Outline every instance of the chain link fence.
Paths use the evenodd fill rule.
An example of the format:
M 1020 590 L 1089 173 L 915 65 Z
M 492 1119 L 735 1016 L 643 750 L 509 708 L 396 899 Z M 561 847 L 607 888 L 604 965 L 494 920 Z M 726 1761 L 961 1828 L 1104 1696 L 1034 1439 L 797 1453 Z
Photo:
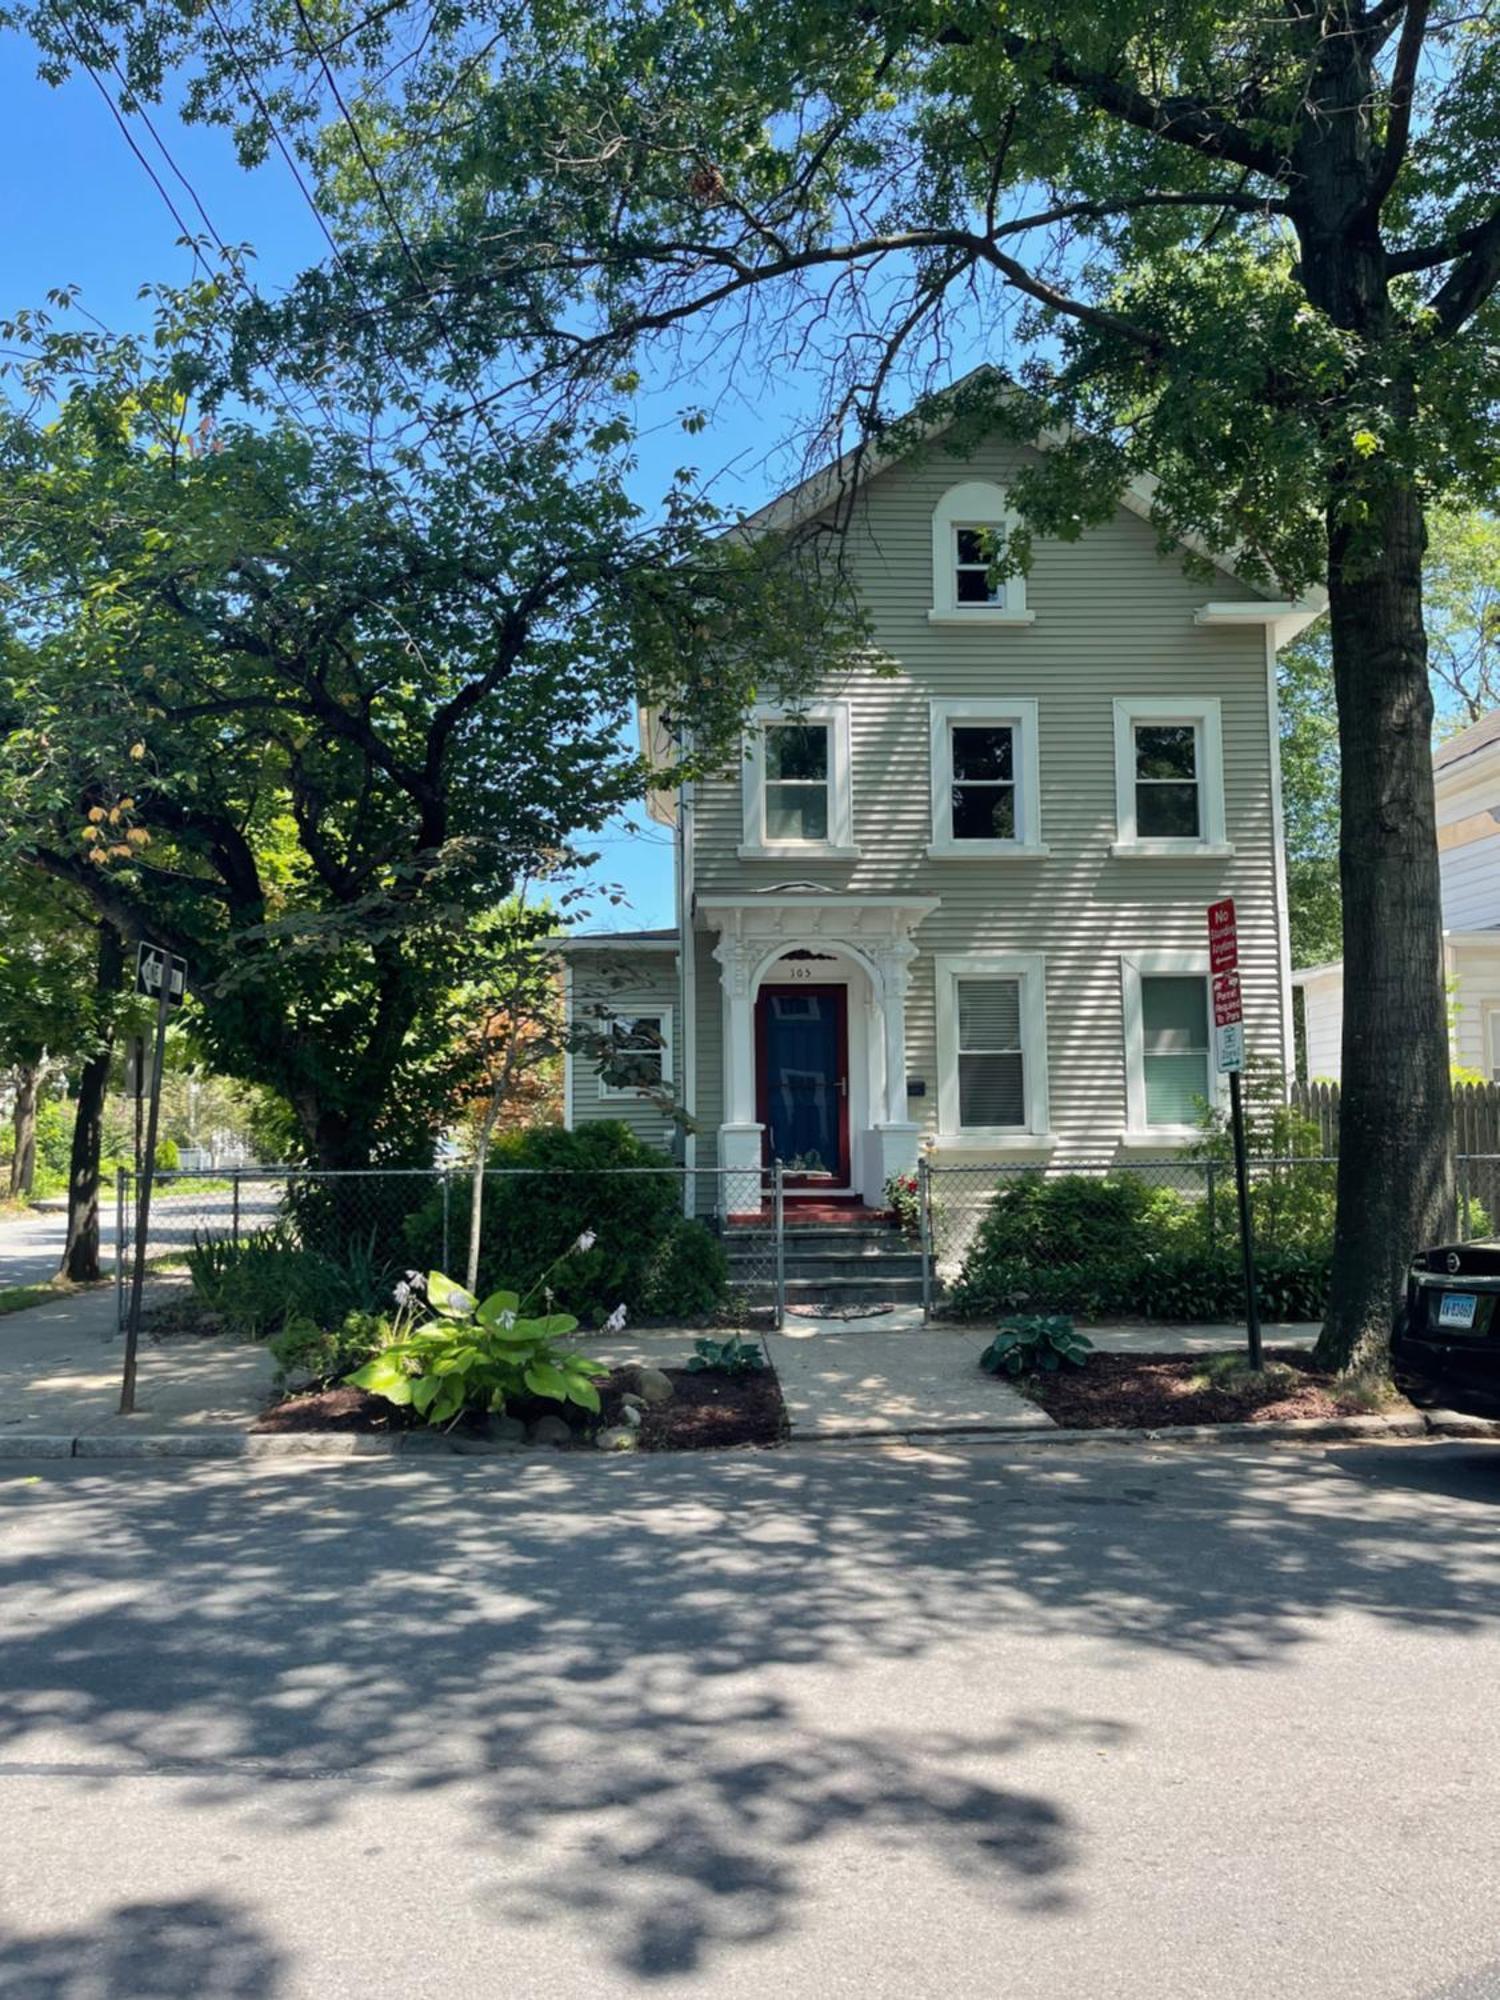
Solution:
M 1208 1253 L 1238 1251 L 1240 1238 L 1235 1174 L 1232 1160 L 1176 1157 L 1147 1160 L 1084 1162 L 1043 1170 L 1027 1165 L 923 1162 L 919 1175 L 921 1237 L 924 1256 L 924 1302 L 928 1310 L 959 1275 L 997 1195 L 1028 1180 L 1056 1181 L 1065 1176 L 1133 1184 L 1144 1192 L 1164 1196 L 1158 1212 L 1183 1245 Z M 1248 1164 L 1257 1251 L 1308 1250 L 1331 1245 L 1336 1202 L 1337 1158 L 1327 1155 L 1256 1159 Z M 1458 1240 L 1467 1241 L 1492 1232 L 1500 1218 L 1500 1154 L 1461 1155 L 1456 1162 Z
M 462 1280 L 467 1271 L 474 1175 L 465 1168 L 334 1170 L 266 1166 L 230 1169 L 208 1176 L 159 1171 L 152 1180 L 146 1251 L 148 1266 L 192 1265 L 250 1244 L 304 1250 L 341 1263 L 372 1296 L 389 1289 L 407 1269 L 437 1269 Z M 487 1274 L 486 1243 L 515 1238 L 504 1211 L 522 1196 L 527 1216 L 542 1218 L 538 1234 L 551 1246 L 590 1235 L 605 1237 L 654 1227 L 664 1235 L 674 1217 L 700 1220 L 719 1238 L 728 1266 L 727 1314 L 781 1324 L 784 1216 L 779 1169 L 765 1176 L 756 1168 L 633 1167 L 566 1169 L 490 1169 L 483 1175 L 480 1278 Z M 140 1221 L 142 1179 L 126 1170 L 116 1178 L 114 1237 L 117 1316 L 122 1328 Z

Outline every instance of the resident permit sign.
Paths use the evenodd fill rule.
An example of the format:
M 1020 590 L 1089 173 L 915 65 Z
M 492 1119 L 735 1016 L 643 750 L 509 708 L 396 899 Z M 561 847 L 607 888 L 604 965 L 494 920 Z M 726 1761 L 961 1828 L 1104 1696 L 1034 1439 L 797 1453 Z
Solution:
M 1226 898 L 1211 905 L 1207 913 L 1214 1022 L 1215 1065 L 1221 1073 L 1244 1070 L 1244 1039 L 1242 1005 L 1239 976 L 1236 914 L 1233 899 Z

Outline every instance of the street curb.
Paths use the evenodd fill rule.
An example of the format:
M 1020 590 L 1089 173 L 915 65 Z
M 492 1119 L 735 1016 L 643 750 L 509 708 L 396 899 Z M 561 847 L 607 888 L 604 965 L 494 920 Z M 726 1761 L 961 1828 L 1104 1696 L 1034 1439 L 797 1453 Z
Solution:
M 871 1432 L 788 1436 L 786 1448 L 939 1443 L 1021 1445 L 1027 1447 L 1310 1443 L 1423 1438 L 1500 1438 L 1500 1422 L 1440 1411 L 1407 1414 L 1148 1428 L 1104 1427 L 1089 1429 L 1020 1427 L 919 1428 Z M 128 1435 L 89 1433 L 76 1436 L 0 1435 L 0 1463 L 70 1459 L 94 1461 L 193 1461 L 263 1459 L 388 1459 L 409 1454 L 412 1458 L 529 1458 L 513 1444 L 488 1445 L 472 1439 L 444 1450 L 423 1433 L 380 1435 L 357 1433 L 256 1433 L 224 1430 Z M 566 1456 L 615 1462 L 617 1454 L 575 1452 Z M 685 1453 L 641 1456 L 692 1456 Z

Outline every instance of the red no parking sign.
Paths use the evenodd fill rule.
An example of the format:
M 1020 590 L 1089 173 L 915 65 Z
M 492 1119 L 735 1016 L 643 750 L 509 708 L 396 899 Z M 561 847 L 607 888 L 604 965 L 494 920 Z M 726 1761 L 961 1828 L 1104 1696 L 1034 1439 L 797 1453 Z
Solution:
M 1215 1063 L 1219 1072 L 1237 1072 L 1244 1068 L 1244 1038 L 1242 1003 L 1239 979 L 1236 912 L 1233 900 L 1229 897 L 1210 905 L 1207 913 L 1214 1020 Z

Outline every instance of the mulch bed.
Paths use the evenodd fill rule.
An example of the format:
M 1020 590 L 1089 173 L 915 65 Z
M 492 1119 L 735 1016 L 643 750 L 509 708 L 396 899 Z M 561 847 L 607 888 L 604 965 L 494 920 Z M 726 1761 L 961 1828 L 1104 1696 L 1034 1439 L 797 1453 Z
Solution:
M 668 1370 L 676 1391 L 671 1401 L 645 1410 L 639 1434 L 639 1449 L 646 1451 L 700 1450 L 736 1446 L 773 1446 L 786 1434 L 786 1417 L 779 1386 L 772 1370 L 732 1377 L 714 1371 Z M 421 1427 L 411 1413 L 357 1388 L 341 1386 L 297 1394 L 268 1409 L 251 1428 L 258 1433 L 325 1432 L 392 1433 Z M 575 1430 L 575 1448 L 589 1447 L 595 1426 L 622 1422 L 622 1397 L 633 1387 L 634 1371 L 625 1367 L 600 1380 L 601 1418 L 542 1399 L 521 1399 L 507 1413 L 526 1423 L 545 1415 L 565 1415 Z M 476 1419 L 456 1426 L 459 1436 L 483 1436 L 486 1420 Z
M 1369 1401 L 1338 1390 L 1332 1375 L 1315 1367 L 1301 1350 L 1267 1350 L 1266 1361 L 1280 1364 L 1259 1384 L 1252 1379 L 1226 1387 L 1203 1384 L 1205 1356 L 1092 1353 L 1082 1368 L 1034 1376 L 1015 1384 L 1063 1428 L 1129 1427 L 1155 1429 L 1189 1425 L 1335 1417 L 1368 1413 Z

